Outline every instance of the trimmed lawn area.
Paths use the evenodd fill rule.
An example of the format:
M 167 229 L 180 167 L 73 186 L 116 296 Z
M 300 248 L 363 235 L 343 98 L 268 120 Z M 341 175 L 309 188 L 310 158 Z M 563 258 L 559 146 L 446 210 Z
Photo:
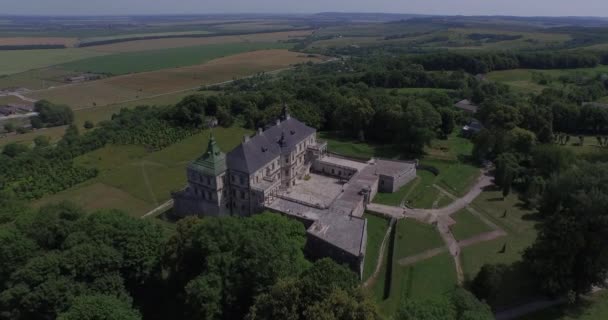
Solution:
M 385 300 L 386 280 L 386 266 L 374 287 L 370 288 L 372 294 L 378 302 L 382 314 L 388 317 L 394 315 L 403 299 L 407 297 L 413 297 L 425 299 L 430 299 L 441 296 L 453 289 L 456 283 L 456 275 L 452 258 L 446 253 L 434 257 L 405 267 L 399 265 L 399 259 L 445 245 L 440 236 L 433 226 L 420 223 L 413 220 L 406 219 L 398 221 L 396 227 L 394 241 L 390 290 L 387 298 Z
M 378 192 L 372 202 L 376 203 L 394 206 L 400 206 L 401 202 L 417 185 L 420 182 L 421 178 L 417 176 L 414 180 L 411 181 L 407 184 L 402 187 L 397 191 L 393 193 L 386 193 Z
M 454 236 L 457 240 L 461 241 L 486 232 L 492 231 L 492 229 L 475 216 L 467 209 L 463 209 L 451 216 L 457 223 L 451 227 L 452 232 Z
M 401 159 L 402 153 L 399 146 L 391 144 L 381 145 L 376 145 L 363 142 L 359 142 L 355 140 L 339 136 L 337 133 L 331 132 L 319 132 L 319 139 L 327 141 L 329 151 L 346 156 L 358 158 L 366 158 L 368 159 L 373 157 L 392 158 L 396 157 Z
M 397 222 L 396 227 L 394 254 L 395 261 L 402 258 L 423 252 L 427 250 L 443 246 L 444 244 L 442 239 L 435 227 L 431 225 L 421 223 L 412 219 L 402 219 Z
M 378 216 L 366 213 L 363 217 L 367 219 L 367 244 L 365 256 L 365 262 L 363 274 L 363 281 L 366 281 L 374 271 L 378 262 L 378 256 L 380 248 L 388 227 L 389 223 L 387 219 L 379 217 Z M 384 282 L 383 278 L 377 280 Z
M 438 197 L 440 193 L 439 190 L 434 187 L 433 186 L 437 178 L 434 174 L 428 171 L 424 170 L 417 170 L 418 181 L 419 181 L 412 192 L 406 197 L 406 203 L 410 206 L 416 208 L 432 208 L 433 203 Z
M 492 190 L 483 192 L 471 205 L 479 212 L 505 230 L 509 235 L 494 240 L 476 244 L 461 250 L 461 259 L 466 280 L 472 280 L 484 264 L 491 264 L 502 263 L 515 266 L 508 274 L 495 304 L 500 307 L 506 307 L 516 305 L 535 295 L 533 281 L 526 279 L 526 275 L 522 272 L 521 266 L 517 263 L 521 261 L 524 250 L 532 244 L 536 237 L 536 218 L 533 211 L 522 208 L 517 194 L 511 194 L 504 201 L 500 190 Z
M 42 203 L 54 201 L 77 199 L 77 202 L 86 208 L 115 208 L 124 210 L 135 216 L 139 216 L 160 204 L 170 199 L 170 193 L 184 187 L 186 183 L 186 167 L 190 161 L 201 155 L 206 149 L 210 131 L 206 130 L 202 132 L 157 152 L 148 152 L 143 147 L 135 146 L 108 146 L 77 158 L 76 163 L 82 165 L 99 169 L 99 175 L 95 179 L 61 192 L 55 195 L 45 197 L 37 202 Z M 251 132 L 242 128 L 235 127 L 231 128 L 215 128 L 213 131 L 220 147 L 224 152 L 228 152 L 240 143 L 243 134 Z M 111 189 L 114 195 L 118 189 L 121 193 L 119 198 L 129 196 L 132 201 L 100 202 L 98 197 L 87 196 L 91 193 L 89 185 L 97 183 Z
M 599 320 L 608 319 L 608 292 L 604 291 L 585 298 L 584 300 L 580 305 L 572 306 L 563 305 L 536 312 L 523 317 L 517 318 L 520 320 L 587 320 Z
M 443 297 L 447 293 L 454 289 L 457 282 L 455 270 L 452 257 L 448 253 L 444 253 L 439 255 L 406 267 L 395 266 L 393 270 L 392 286 L 388 299 L 379 301 L 380 312 L 387 317 L 395 314 L 403 300 L 407 298 L 414 298 L 424 300 Z
M 478 177 L 480 173 L 480 169 L 474 165 L 462 162 L 438 160 L 425 158 L 419 162 L 422 164 L 432 166 L 439 169 L 439 174 L 433 183 L 437 184 L 456 196 L 461 196 L 467 193 Z

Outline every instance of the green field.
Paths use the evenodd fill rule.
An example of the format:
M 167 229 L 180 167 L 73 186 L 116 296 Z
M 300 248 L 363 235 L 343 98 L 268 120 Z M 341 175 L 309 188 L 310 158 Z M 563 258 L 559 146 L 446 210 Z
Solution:
M 291 48 L 292 44 L 276 43 L 234 43 L 230 44 L 214 44 L 199 46 L 155 50 L 115 54 L 79 60 L 61 65 L 62 68 L 71 71 L 88 72 L 117 75 L 166 69 L 200 64 L 213 59 L 245 52 L 267 49 L 286 49 Z
M 181 189 L 186 183 L 186 173 L 185 169 L 188 163 L 204 152 L 208 143 L 209 132 L 205 131 L 157 152 L 147 152 L 143 147 L 133 146 L 108 146 L 77 158 L 76 163 L 82 165 L 99 169 L 99 176 L 92 180 L 59 193 L 39 200 L 36 204 L 46 203 L 50 201 L 73 200 L 87 209 L 112 208 L 123 209 L 133 215 L 140 216 L 150 209 L 170 199 L 170 192 Z M 249 131 L 241 128 L 217 128 L 213 130 L 219 145 L 225 151 L 229 151 L 241 142 L 241 137 Z M 90 196 L 92 188 L 96 191 L 94 197 Z
M 69 48 L 65 49 L 53 49 L 31 50 L 0 50 L 0 76 L 22 72 L 33 69 L 42 68 L 65 63 L 72 61 L 94 57 L 103 55 L 103 53 L 95 52 L 89 50 L 78 48 Z
M 601 65 L 594 68 L 562 69 L 550 69 L 546 70 L 534 69 L 519 69 L 499 71 L 494 71 L 487 74 L 487 78 L 490 80 L 504 83 L 510 86 L 516 91 L 524 93 L 539 93 L 544 89 L 551 86 L 560 86 L 561 82 L 557 79 L 562 76 L 571 76 L 575 75 L 588 76 L 593 76 L 602 73 L 608 73 L 608 66 L 604 65 Z M 547 85 L 541 85 L 534 81 L 533 74 L 535 73 L 542 74 L 553 80 Z
M 85 43 L 110 40 L 117 40 L 137 38 L 151 38 L 155 37 L 180 36 L 205 35 L 212 34 L 212 32 L 204 30 L 193 30 L 191 31 L 165 32 L 138 33 L 124 34 L 114 35 L 110 36 L 96 37 L 92 37 L 84 39 L 79 43 Z
M 363 217 L 367 219 L 367 243 L 363 275 L 363 281 L 368 279 L 374 271 L 378 262 L 378 256 L 380 248 L 390 221 L 383 218 L 370 214 L 364 214 Z
M 452 232 L 457 241 L 461 241 L 486 232 L 492 231 L 493 230 L 477 217 L 473 215 L 468 209 L 463 209 L 456 213 L 451 216 L 457 223 L 451 227 Z
M 534 242 L 537 232 L 535 228 L 537 221 L 534 211 L 523 209 L 517 194 L 511 194 L 503 201 L 501 191 L 496 190 L 492 191 L 485 191 L 473 202 L 472 206 L 487 218 L 501 227 L 508 235 L 497 239 L 472 245 L 461 250 L 461 258 L 466 280 L 472 280 L 484 264 L 501 263 L 515 266 L 507 275 L 508 279 L 503 283 L 501 292 L 497 298 L 497 305 L 506 307 L 525 302 L 536 293 L 533 286 L 533 281 L 527 279 L 519 264 L 524 250 Z
M 424 299 L 432 299 L 443 295 L 453 289 L 456 283 L 456 276 L 452 258 L 446 253 L 406 266 L 399 266 L 399 259 L 423 252 L 427 250 L 443 246 L 443 241 L 433 226 L 422 224 L 412 220 L 401 220 L 397 223 L 394 241 L 392 274 L 388 298 L 384 299 L 384 294 L 386 282 L 386 270 L 371 289 L 372 294 L 379 303 L 381 312 L 386 316 L 394 315 L 400 303 L 404 298 L 413 297 Z

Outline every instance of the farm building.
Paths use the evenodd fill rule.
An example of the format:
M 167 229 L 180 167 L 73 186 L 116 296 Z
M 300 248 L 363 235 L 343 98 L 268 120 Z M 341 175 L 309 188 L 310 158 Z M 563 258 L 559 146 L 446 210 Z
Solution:
M 479 107 L 473 104 L 472 103 L 472 102 L 467 99 L 465 99 L 460 101 L 455 104 L 454 105 L 455 108 L 465 111 L 465 112 L 473 114 L 477 112 L 478 108 Z

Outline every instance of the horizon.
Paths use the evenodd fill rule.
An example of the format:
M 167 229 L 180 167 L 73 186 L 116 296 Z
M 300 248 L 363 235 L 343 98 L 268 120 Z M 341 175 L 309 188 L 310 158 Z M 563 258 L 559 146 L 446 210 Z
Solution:
M 533 1 L 515 0 L 505 3 L 495 0 L 463 0 L 446 3 L 440 0 L 397 2 L 389 0 L 338 0 L 328 1 L 312 0 L 305 2 L 296 1 L 262 0 L 251 1 L 243 0 L 207 0 L 203 3 L 199 0 L 180 0 L 176 1 L 158 0 L 151 4 L 146 0 L 108 0 L 102 3 L 93 3 L 70 0 L 56 0 L 51 2 L 40 0 L 22 0 L 17 2 L 0 0 L 3 4 L 3 16 L 124 16 L 147 15 L 233 15 L 260 14 L 307 15 L 330 12 L 341 13 L 388 14 L 403 14 L 441 16 L 500 16 L 523 17 L 585 17 L 604 18 L 608 17 L 608 2 L 601 0 L 585 0 L 575 3 L 565 0 L 537 0 Z M 595 15 L 603 11 L 605 15 Z
M 46 14 L 4 13 L 0 14 L 0 17 L 126 17 L 149 16 L 155 17 L 170 16 L 224 16 L 228 15 L 259 16 L 308 16 L 324 14 L 367 14 L 371 15 L 375 14 L 384 15 L 405 15 L 435 17 L 504 17 L 527 18 L 585 18 L 608 19 L 608 15 L 604 16 L 596 15 L 528 15 L 502 14 L 434 14 L 424 13 L 402 12 L 346 11 L 321 11 L 317 12 L 307 12 L 303 13 L 291 12 L 224 12 L 202 13 L 188 13 L 184 12 L 164 13 L 136 13 L 120 14 L 116 13 L 96 14 L 79 14 L 75 13 L 57 14 Z

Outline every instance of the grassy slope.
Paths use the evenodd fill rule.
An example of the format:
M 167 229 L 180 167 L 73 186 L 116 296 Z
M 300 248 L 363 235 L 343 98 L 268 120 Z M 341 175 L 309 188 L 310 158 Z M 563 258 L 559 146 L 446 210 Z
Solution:
M 382 298 L 385 288 L 385 278 L 379 279 L 372 291 L 373 295 L 379 303 L 381 312 L 386 316 L 394 314 L 403 298 L 408 297 L 414 297 L 423 299 L 437 297 L 452 289 L 456 282 L 456 277 L 452 259 L 448 254 L 442 254 L 427 260 L 421 261 L 412 265 L 403 267 L 398 264 L 399 259 L 444 245 L 442 239 L 432 226 L 422 224 L 412 220 L 400 220 L 397 225 L 393 255 L 393 266 L 390 293 L 386 299 Z
M 170 192 L 182 188 L 186 182 L 185 168 L 190 161 L 200 155 L 205 150 L 209 135 L 207 130 L 158 152 L 147 152 L 144 148 L 135 146 L 109 146 L 80 157 L 76 162 L 82 165 L 98 168 L 101 172 L 97 178 L 56 194 L 39 200 L 36 204 L 70 199 L 88 209 L 109 208 L 123 209 L 134 215 L 140 215 L 170 198 Z M 222 150 L 228 151 L 235 147 L 241 140 L 242 135 L 249 131 L 241 128 L 216 128 L 214 133 Z M 88 195 L 92 190 L 96 190 L 96 196 L 92 197 Z M 93 184 L 103 184 L 100 186 L 90 187 Z M 119 196 L 116 190 L 121 191 Z M 120 201 L 114 202 L 120 197 Z M 110 186 L 105 188 L 101 186 Z
M 364 216 L 367 220 L 367 228 L 368 226 L 367 235 L 368 235 L 363 276 L 364 281 L 369 278 L 369 277 L 374 271 L 378 262 L 378 254 L 388 226 L 388 220 L 371 214 L 364 214 Z
M 213 59 L 225 56 L 250 51 L 266 49 L 291 48 L 292 44 L 266 43 L 237 43 L 233 44 L 224 44 L 197 46 L 189 47 L 116 54 L 80 60 L 64 64 L 61 67 L 68 70 L 109 74 L 117 75 L 149 71 L 200 64 Z

